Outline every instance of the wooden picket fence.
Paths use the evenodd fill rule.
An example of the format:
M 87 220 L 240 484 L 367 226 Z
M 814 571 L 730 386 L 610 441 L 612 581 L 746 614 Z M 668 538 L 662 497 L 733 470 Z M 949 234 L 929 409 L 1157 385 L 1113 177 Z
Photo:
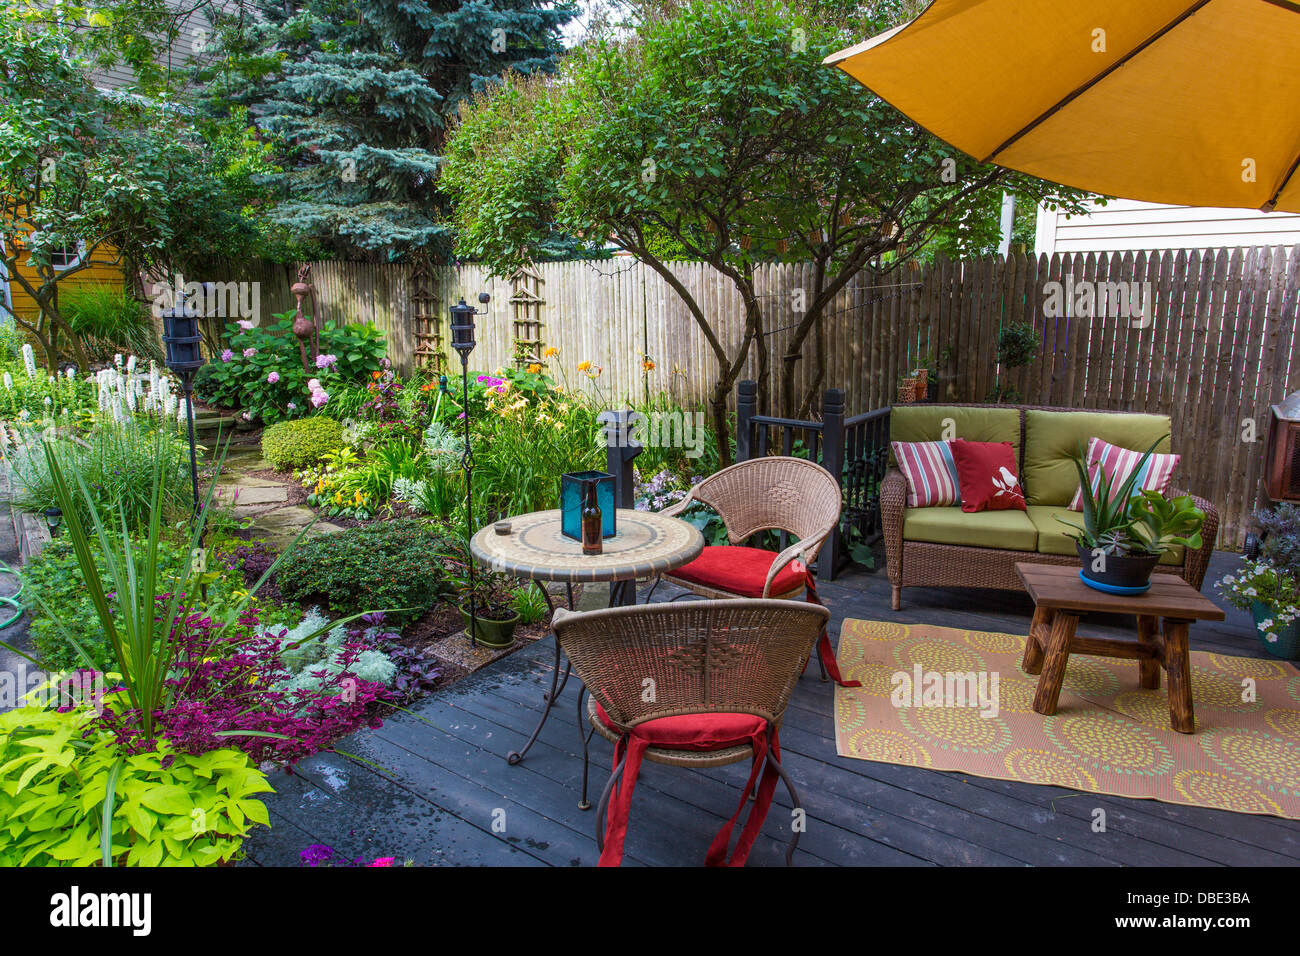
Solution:
M 900 377 L 921 364 L 935 369 L 937 400 L 982 403 L 997 394 L 1028 403 L 1170 414 L 1183 484 L 1215 502 L 1223 514 L 1223 542 L 1240 543 L 1255 503 L 1269 406 L 1300 386 L 1300 346 L 1296 319 L 1300 269 L 1300 247 L 997 257 L 907 265 L 887 272 L 865 270 L 835 298 L 825 320 L 826 387 L 842 387 L 850 414 L 892 404 Z M 655 271 L 632 259 L 537 264 L 525 275 L 494 277 L 482 266 L 441 267 L 433 274 L 433 305 L 446 343 L 447 308 L 461 297 L 473 305 L 483 290 L 493 297 L 479 323 L 472 368 L 486 372 L 516 363 L 516 340 L 525 339 L 550 374 L 611 404 L 665 391 L 683 404 L 703 400 L 718 375 L 718 364 L 679 297 Z M 330 322 L 372 321 L 385 331 L 396 367 L 408 373 L 418 365 L 410 266 L 316 261 L 312 277 Z M 756 269 L 756 286 L 765 304 L 773 402 L 780 402 L 779 362 L 812 286 L 808 264 L 763 264 Z M 743 304 L 730 282 L 703 263 L 676 263 L 672 270 L 712 318 L 719 338 L 731 348 L 743 332 Z M 263 316 L 293 308 L 293 265 L 242 264 L 210 279 L 260 281 Z M 1135 282 L 1146 312 L 1138 318 L 1077 301 L 1053 310 L 1051 293 Z M 1028 325 L 1037 349 L 1022 368 L 1002 368 L 997 351 L 1001 329 Z M 815 340 L 809 337 L 794 378 L 800 396 L 812 381 Z M 754 350 L 742 378 L 757 375 Z

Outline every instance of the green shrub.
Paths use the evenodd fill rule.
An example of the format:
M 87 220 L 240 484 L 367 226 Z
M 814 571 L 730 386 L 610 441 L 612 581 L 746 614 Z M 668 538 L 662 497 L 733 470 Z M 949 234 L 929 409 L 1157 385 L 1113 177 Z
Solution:
M 102 831 L 107 784 L 116 770 L 108 856 L 116 863 L 137 866 L 213 865 L 235 857 L 253 823 L 269 824 L 267 808 L 254 794 L 272 791 L 266 777 L 242 751 L 227 748 L 196 755 L 176 752 L 164 741 L 153 751 L 127 756 L 119 752 L 111 732 L 94 726 L 87 710 L 57 711 L 27 707 L 0 714 L 0 866 L 86 866 L 103 862 Z
M 326 455 L 343 446 L 343 429 L 339 422 L 326 416 L 313 416 L 308 418 L 279 423 L 266 429 L 262 437 L 262 453 L 277 469 L 286 470 L 305 467 L 316 463 Z
M 414 519 L 354 528 L 304 541 L 284 556 L 276 578 L 281 595 L 288 599 L 318 603 L 341 615 L 377 610 L 390 611 L 389 620 L 398 626 L 419 617 L 450 591 L 438 555 L 456 547 L 439 529 Z
M 69 536 L 64 534 L 49 542 L 38 556 L 21 567 L 25 606 L 31 615 L 30 633 L 39 658 L 47 668 L 74 669 L 85 666 L 65 631 L 85 649 L 99 671 L 114 670 L 113 655 Z M 236 591 L 244 588 L 244 581 L 237 571 L 224 574 L 209 572 L 203 581 L 208 587 L 208 606 L 214 608 L 233 599 Z M 191 562 L 186 541 L 164 539 L 160 542 L 157 566 L 169 574 L 177 573 Z M 133 552 L 137 575 L 142 577 L 146 570 L 147 542 L 137 535 Z M 103 580 L 110 580 L 107 564 L 95 538 L 91 543 L 97 567 Z M 120 606 L 115 600 L 112 605 L 119 627 L 124 626 Z M 55 615 L 63 631 L 46 612 L 45 608 Z M 44 608 L 29 595 L 39 594 Z M 263 598 L 258 604 L 265 609 L 268 602 Z

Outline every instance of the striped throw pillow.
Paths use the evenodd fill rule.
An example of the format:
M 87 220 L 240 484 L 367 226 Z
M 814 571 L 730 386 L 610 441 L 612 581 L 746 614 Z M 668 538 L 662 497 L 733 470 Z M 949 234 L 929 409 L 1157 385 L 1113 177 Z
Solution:
M 948 441 L 918 442 L 913 443 L 894 441 L 891 445 L 900 469 L 907 481 L 908 488 L 907 507 L 952 506 L 960 499 L 957 471 Z
M 1095 437 L 1090 440 L 1087 453 L 1088 469 L 1091 485 L 1095 493 L 1098 486 L 1098 467 L 1103 467 L 1111 482 L 1112 493 L 1126 480 L 1142 459 L 1144 452 L 1121 448 Z M 1143 490 L 1164 493 L 1170 484 L 1174 470 L 1180 459 L 1180 455 L 1153 453 L 1146 462 L 1132 488 L 1132 495 L 1136 496 Z M 1076 492 L 1068 510 L 1083 511 L 1081 487 Z

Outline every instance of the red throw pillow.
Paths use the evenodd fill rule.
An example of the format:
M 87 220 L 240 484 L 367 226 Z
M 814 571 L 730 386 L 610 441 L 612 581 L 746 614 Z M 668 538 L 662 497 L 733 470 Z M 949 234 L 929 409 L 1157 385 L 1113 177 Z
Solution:
M 956 439 L 951 442 L 951 449 L 958 474 L 962 511 L 975 512 L 989 510 L 1026 510 L 1024 495 L 1018 479 L 1015 454 L 1010 442 L 976 442 Z

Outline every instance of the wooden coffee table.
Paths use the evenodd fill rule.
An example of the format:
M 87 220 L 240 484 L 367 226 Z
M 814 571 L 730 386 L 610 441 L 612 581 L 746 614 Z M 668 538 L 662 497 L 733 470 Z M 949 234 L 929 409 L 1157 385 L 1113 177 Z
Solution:
M 1138 660 L 1140 688 L 1159 689 L 1161 667 L 1169 674 L 1168 691 L 1171 726 L 1178 732 L 1191 735 L 1195 729 L 1188 651 L 1188 625 L 1193 620 L 1224 620 L 1224 612 L 1178 575 L 1154 573 L 1150 590 L 1137 596 L 1112 595 L 1090 588 L 1080 580 L 1078 567 L 1017 562 L 1016 570 L 1036 606 L 1022 663 L 1025 673 L 1040 675 L 1033 703 L 1034 712 L 1045 715 L 1055 714 L 1070 653 Z M 1137 615 L 1137 640 L 1077 636 L 1075 632 L 1078 618 L 1089 611 Z

